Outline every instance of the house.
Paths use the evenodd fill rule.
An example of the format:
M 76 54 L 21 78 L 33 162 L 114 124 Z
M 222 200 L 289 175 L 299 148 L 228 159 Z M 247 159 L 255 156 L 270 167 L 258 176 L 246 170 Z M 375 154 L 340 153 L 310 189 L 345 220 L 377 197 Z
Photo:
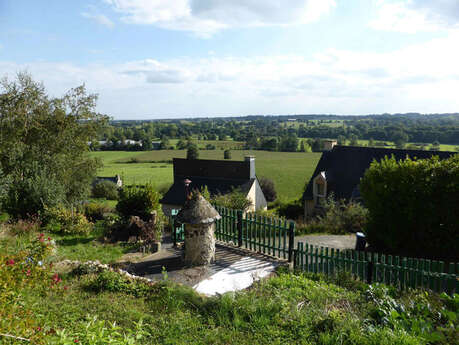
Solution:
M 109 181 L 115 183 L 118 187 L 122 187 L 122 180 L 120 177 L 120 175 L 117 175 L 113 177 L 96 177 L 95 182 L 94 180 L 93 185 L 97 184 L 98 183 L 104 181 Z
M 243 161 L 215 160 L 194 160 L 175 158 L 173 160 L 173 165 L 174 183 L 160 201 L 165 215 L 170 215 L 172 209 L 180 209 L 185 201 L 185 189 L 184 180 L 188 179 L 192 181 L 188 189 L 192 190 L 196 189 L 200 190 L 206 186 L 211 195 L 225 194 L 229 193 L 235 189 L 240 189 L 252 203 L 250 211 L 261 209 L 267 209 L 267 202 L 261 188 L 255 173 L 255 157 L 249 156 Z
M 441 159 L 445 159 L 457 153 L 454 152 L 437 152 L 417 150 L 411 150 L 365 147 L 341 146 L 337 145 L 330 150 L 323 153 L 309 182 L 303 195 L 305 217 L 313 214 L 320 210 L 321 201 L 322 203 L 332 192 L 336 199 L 359 200 L 360 196 L 359 185 L 361 179 L 373 160 L 381 161 L 385 156 L 389 157 L 393 156 L 398 160 L 402 160 L 407 157 L 422 159 L 429 158 L 436 154 Z

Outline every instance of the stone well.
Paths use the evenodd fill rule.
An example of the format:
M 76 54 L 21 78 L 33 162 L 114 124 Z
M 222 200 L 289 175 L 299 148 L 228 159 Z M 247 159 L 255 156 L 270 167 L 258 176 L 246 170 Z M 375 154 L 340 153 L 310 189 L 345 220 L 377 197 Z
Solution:
M 180 223 L 185 224 L 185 242 L 184 259 L 186 264 L 195 266 L 206 265 L 212 262 L 215 258 L 215 221 L 222 218 L 215 209 L 203 196 L 196 192 L 194 192 L 181 209 L 176 218 Z

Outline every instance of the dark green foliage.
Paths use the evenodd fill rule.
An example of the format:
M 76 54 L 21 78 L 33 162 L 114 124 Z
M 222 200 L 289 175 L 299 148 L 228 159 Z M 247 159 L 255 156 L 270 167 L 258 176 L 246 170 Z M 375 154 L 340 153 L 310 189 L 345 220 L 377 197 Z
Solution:
M 114 182 L 106 180 L 104 180 L 96 183 L 92 188 L 92 193 L 93 197 L 98 198 L 104 198 L 108 200 L 117 200 L 118 198 L 118 187 Z
M 284 217 L 288 219 L 296 219 L 304 214 L 304 209 L 301 200 L 295 200 L 286 203 L 284 202 L 279 202 L 279 205 L 274 205 L 278 207 L 278 213 L 280 217 Z
M 187 153 L 186 158 L 189 159 L 198 159 L 199 157 L 199 151 L 197 146 L 195 143 L 189 142 L 188 145 L 187 149 Z
M 137 216 L 145 221 L 149 220 L 153 211 L 160 211 L 161 209 L 159 201 L 161 195 L 156 191 L 155 191 L 152 185 L 148 184 L 144 186 L 136 186 L 124 187 L 120 190 L 119 199 L 116 209 L 122 218 L 126 220 L 133 216 Z
M 37 169 L 36 174 L 28 176 L 10 185 L 3 204 L 3 209 L 15 218 L 20 218 L 24 219 L 29 216 L 42 214 L 46 207 L 54 207 L 65 201 L 65 195 L 64 186 L 59 182 L 55 176 L 42 173 Z
M 224 159 L 231 159 L 231 150 L 227 149 L 225 150 L 224 151 Z
M 361 192 L 365 205 L 369 210 L 369 222 L 367 228 L 367 237 L 370 244 L 375 250 L 410 256 L 451 259 L 457 262 L 458 258 L 457 249 L 459 245 L 459 154 L 448 159 L 440 161 L 438 157 L 422 160 L 414 160 L 408 159 L 398 162 L 393 158 L 387 158 L 379 162 L 373 162 L 363 177 L 361 184 Z
M 296 135 L 289 135 L 281 138 L 279 145 L 279 151 L 288 152 L 296 152 L 298 147 L 298 139 Z
M 272 202 L 277 199 L 277 194 L 274 183 L 271 179 L 263 177 L 262 177 L 258 179 L 259 183 L 264 195 L 267 202 Z
M 87 153 L 89 149 L 88 143 L 94 139 L 107 118 L 95 112 L 97 95 L 87 95 L 84 86 L 73 89 L 60 98 L 52 98 L 47 95 L 43 85 L 32 80 L 31 76 L 26 73 L 19 73 L 16 81 L 2 80 L 0 88 L 0 112 L 2 120 L 0 124 L 0 162 L 3 172 L 10 180 L 13 188 L 8 195 L 7 204 L 13 216 L 22 216 L 27 213 L 35 213 L 42 210 L 44 206 L 51 206 L 58 201 L 63 201 L 70 205 L 74 205 L 86 198 L 90 190 L 90 185 L 99 166 L 98 161 L 89 157 Z

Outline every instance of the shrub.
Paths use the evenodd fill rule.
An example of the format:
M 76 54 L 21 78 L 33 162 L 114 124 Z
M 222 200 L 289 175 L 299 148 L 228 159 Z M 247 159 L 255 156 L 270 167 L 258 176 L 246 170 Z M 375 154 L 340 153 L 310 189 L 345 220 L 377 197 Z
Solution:
M 156 211 L 161 214 L 161 206 L 159 202 L 160 198 L 160 194 L 155 190 L 151 184 L 148 184 L 143 187 L 137 186 L 126 187 L 121 189 L 118 203 L 116 209 L 120 215 L 124 220 L 128 220 L 132 216 L 137 216 L 147 222 L 151 217 L 152 212 Z
M 106 181 L 101 181 L 96 183 L 93 187 L 92 190 L 92 195 L 96 198 L 105 198 L 108 200 L 117 200 L 118 198 L 118 187 L 114 182 L 105 180 Z
M 325 228 L 327 232 L 334 234 L 339 234 L 354 233 L 363 231 L 366 225 L 368 218 L 368 210 L 358 203 L 353 201 L 347 202 L 343 200 L 337 201 L 334 200 L 333 195 L 330 195 L 324 204 L 325 215 L 319 218 L 319 223 Z
M 277 191 L 276 193 L 274 182 L 270 179 L 263 177 L 259 178 L 259 183 L 267 202 L 273 202 L 277 197 Z
M 56 182 L 54 178 L 42 172 L 40 172 L 18 182 L 11 184 L 9 187 L 8 193 L 4 201 L 4 210 L 14 218 L 20 218 L 25 219 L 32 215 L 37 215 L 43 212 L 46 207 L 55 207 L 65 199 L 65 193 L 62 184 Z
M 84 213 L 87 219 L 92 222 L 95 222 L 99 220 L 103 220 L 105 217 L 105 215 L 114 211 L 108 204 L 104 203 L 100 203 L 92 202 L 93 203 L 88 203 L 84 205 Z
M 252 201 L 246 198 L 246 196 L 240 189 L 236 189 L 229 193 L 224 195 L 220 194 L 212 197 L 211 201 L 215 204 L 221 206 L 232 209 L 241 210 L 245 211 L 252 206 Z
M 62 207 L 56 207 L 52 208 L 46 208 L 44 218 L 46 225 L 46 229 L 51 232 L 65 234 L 86 234 L 90 232 L 92 228 L 92 224 L 88 221 L 84 214 Z
M 21 219 L 20 219 L 15 222 L 8 224 L 7 227 L 8 232 L 15 235 L 28 235 L 33 233 L 38 232 L 41 226 L 41 223 L 38 217 L 31 216 L 30 218 L 25 220 Z
M 375 250 L 393 253 L 400 255 L 450 259 L 457 260 L 459 212 L 456 211 L 459 204 L 459 154 L 441 161 L 437 157 L 421 160 L 412 160 L 408 158 L 402 161 L 397 161 L 393 158 L 386 158 L 379 162 L 373 162 L 362 179 L 360 189 L 366 206 L 369 210 L 369 220 L 367 228 L 367 238 L 370 244 Z
M 302 216 L 304 212 L 303 206 L 301 200 L 293 200 L 295 201 L 285 202 L 277 202 L 273 205 L 277 207 L 279 216 L 284 217 L 288 219 L 296 219 Z

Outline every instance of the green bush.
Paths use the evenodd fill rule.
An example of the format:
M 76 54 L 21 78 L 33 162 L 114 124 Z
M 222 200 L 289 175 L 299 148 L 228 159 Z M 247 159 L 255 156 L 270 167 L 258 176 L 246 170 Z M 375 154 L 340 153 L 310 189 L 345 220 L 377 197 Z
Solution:
M 106 181 L 101 181 L 96 183 L 93 187 L 92 189 L 92 193 L 93 197 L 98 198 L 104 198 L 108 200 L 117 200 L 118 198 L 118 187 L 114 182 L 105 180 Z
M 116 209 L 120 215 L 124 220 L 128 220 L 132 216 L 139 216 L 142 220 L 147 221 L 151 218 L 152 211 L 156 211 L 161 214 L 161 206 L 159 202 L 161 196 L 153 187 L 150 183 L 143 187 L 139 186 L 124 187 L 120 192 L 119 199 Z
M 277 211 L 280 217 L 284 217 L 288 219 L 297 219 L 303 215 L 304 211 L 304 209 L 301 200 L 293 200 L 295 201 L 285 202 L 277 201 L 272 205 L 277 208 Z
M 107 214 L 112 213 L 114 210 L 108 204 L 104 203 L 91 202 L 84 205 L 84 213 L 87 219 L 92 222 L 95 222 L 99 220 L 103 220 Z
M 324 204 L 324 208 L 325 214 L 319 218 L 319 224 L 325 228 L 327 233 L 336 234 L 343 234 L 361 232 L 363 232 L 368 220 L 368 210 L 360 204 L 353 201 L 347 202 L 343 200 L 335 201 L 333 195 L 330 195 Z
M 93 229 L 93 224 L 89 222 L 85 215 L 77 211 L 64 208 L 65 207 L 59 206 L 61 207 L 47 208 L 45 211 L 44 216 L 44 220 L 46 224 L 46 229 L 51 232 L 55 233 L 68 234 L 87 234 Z
M 459 245 L 459 154 L 441 161 L 437 157 L 421 160 L 410 160 L 396 161 L 393 157 L 384 159 L 380 162 L 373 162 L 363 177 L 360 186 L 365 205 L 369 210 L 369 220 L 367 228 L 367 238 L 371 246 L 376 250 L 401 255 L 458 260 L 457 249 Z
M 211 197 L 211 202 L 217 205 L 232 209 L 245 211 L 252 206 L 252 201 L 247 199 L 246 195 L 240 189 L 235 189 L 230 193 L 222 195 L 221 194 Z
M 60 204 L 65 198 L 65 192 L 62 185 L 56 181 L 53 177 L 42 172 L 39 172 L 10 185 L 6 196 L 3 203 L 4 210 L 14 218 L 20 218 L 25 219 L 33 215 L 37 215 L 43 212 L 46 207 L 54 207 Z

